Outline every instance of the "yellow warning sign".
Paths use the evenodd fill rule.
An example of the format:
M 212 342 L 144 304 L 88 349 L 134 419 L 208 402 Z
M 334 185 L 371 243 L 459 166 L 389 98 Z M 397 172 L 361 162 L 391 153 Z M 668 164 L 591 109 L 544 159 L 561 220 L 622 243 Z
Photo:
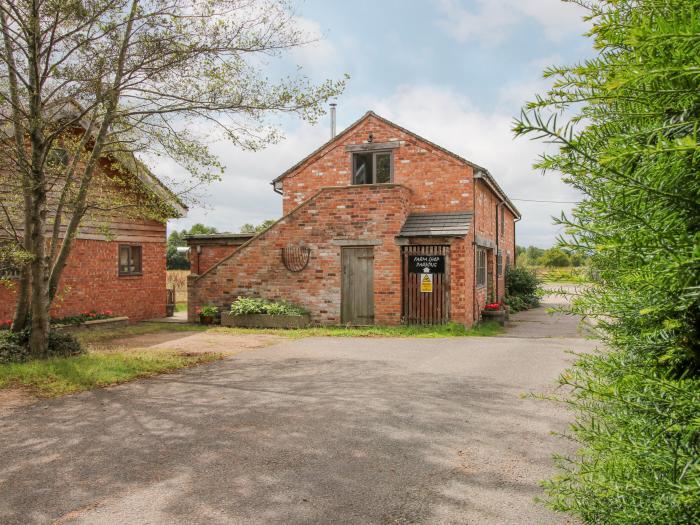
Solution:
M 421 280 L 420 291 L 424 293 L 433 293 L 433 274 L 421 274 Z

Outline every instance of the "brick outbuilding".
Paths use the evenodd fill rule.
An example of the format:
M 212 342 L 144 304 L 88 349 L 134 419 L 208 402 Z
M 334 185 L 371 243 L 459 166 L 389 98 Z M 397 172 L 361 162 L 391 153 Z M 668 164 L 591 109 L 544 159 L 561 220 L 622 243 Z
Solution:
M 50 311 L 51 317 L 64 317 L 91 311 L 100 312 L 110 311 L 115 316 L 128 316 L 131 322 L 166 316 L 166 217 L 182 217 L 188 209 L 175 195 L 160 182 L 150 170 L 130 153 L 123 152 L 114 155 L 101 157 L 90 192 L 102 195 L 113 195 L 117 205 L 110 209 L 88 212 L 83 218 L 78 229 Z M 17 175 L 6 162 L 0 162 L 0 196 L 3 212 L 0 216 L 0 244 L 19 244 L 23 237 L 22 211 L 16 195 L 22 195 Z M 11 320 L 15 311 L 20 270 L 14 267 L 0 265 L 0 321 Z M 57 201 L 66 179 L 56 176 L 53 189 L 49 193 L 46 213 L 49 227 L 53 225 L 56 215 Z M 70 160 L 68 150 L 57 148 L 53 151 L 65 166 Z M 158 214 L 149 213 L 150 207 L 158 207 Z M 64 238 L 64 226 L 58 236 L 59 241 Z M 15 232 L 11 237 L 5 232 Z
M 271 182 L 275 191 L 282 195 L 284 216 L 271 227 L 231 249 L 232 241 L 224 236 L 219 241 L 229 243 L 228 252 L 218 262 L 190 276 L 188 286 L 188 315 L 194 321 L 196 307 L 211 303 L 226 309 L 237 296 L 253 296 L 295 303 L 310 310 L 314 322 L 322 324 L 373 324 L 384 325 L 456 322 L 469 326 L 478 320 L 485 303 L 504 298 L 506 267 L 515 261 L 515 223 L 521 215 L 487 170 L 369 111 L 356 122 Z M 210 250 L 217 239 L 207 239 Z

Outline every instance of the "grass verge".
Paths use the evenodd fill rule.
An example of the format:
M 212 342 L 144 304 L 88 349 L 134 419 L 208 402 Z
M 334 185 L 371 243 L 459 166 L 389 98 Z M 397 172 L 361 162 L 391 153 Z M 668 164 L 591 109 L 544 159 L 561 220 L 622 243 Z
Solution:
M 74 334 L 81 343 L 87 346 L 112 340 L 132 336 L 162 332 L 180 332 L 205 331 L 210 328 L 204 325 L 192 324 L 166 323 L 156 323 L 143 322 L 120 328 L 97 330 L 88 330 Z
M 494 336 L 502 333 L 504 329 L 496 322 L 486 322 L 471 328 L 466 328 L 462 325 L 455 323 L 449 323 L 444 325 L 388 326 L 344 327 L 314 327 L 295 329 L 265 329 L 243 328 L 217 327 L 210 330 L 227 333 L 244 334 L 272 334 L 295 339 L 309 337 L 406 337 L 429 338 L 476 336 Z
M 52 397 L 112 385 L 171 371 L 182 368 L 216 360 L 221 357 L 217 354 L 205 354 L 147 353 L 126 352 L 122 353 L 91 353 L 75 357 L 31 361 L 26 363 L 0 364 L 0 388 L 21 387 L 27 388 L 34 394 L 41 397 Z
M 111 340 L 147 334 L 162 332 L 171 332 L 206 331 L 237 334 L 259 334 L 276 335 L 293 339 L 312 337 L 408 337 L 431 338 L 475 336 L 492 336 L 501 334 L 505 330 L 496 322 L 485 322 L 469 329 L 457 323 L 449 323 L 444 325 L 388 326 L 344 327 L 335 326 L 292 329 L 239 328 L 190 324 L 164 323 L 149 323 L 145 322 L 126 327 L 114 329 L 82 332 L 75 335 L 83 345 L 91 345 L 107 343 Z

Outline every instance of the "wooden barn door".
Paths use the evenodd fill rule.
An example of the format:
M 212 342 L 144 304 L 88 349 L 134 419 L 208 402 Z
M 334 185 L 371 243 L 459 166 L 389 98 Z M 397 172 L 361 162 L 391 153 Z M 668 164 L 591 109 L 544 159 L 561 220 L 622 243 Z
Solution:
M 373 261 L 374 263 L 373 247 L 343 247 L 341 251 L 342 272 L 341 285 L 341 320 L 343 324 L 362 325 L 370 325 L 374 323 Z
M 411 245 L 402 247 L 402 316 L 404 323 L 411 325 L 420 324 L 443 324 L 449 322 L 450 314 L 449 245 Z

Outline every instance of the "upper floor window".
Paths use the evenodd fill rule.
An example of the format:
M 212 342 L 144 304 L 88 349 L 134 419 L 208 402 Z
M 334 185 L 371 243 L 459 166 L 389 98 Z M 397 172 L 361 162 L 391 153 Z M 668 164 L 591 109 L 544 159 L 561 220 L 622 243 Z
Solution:
M 390 183 L 392 180 L 393 171 L 392 152 L 380 151 L 378 152 L 365 152 L 353 154 L 353 175 L 352 184 L 373 184 Z

